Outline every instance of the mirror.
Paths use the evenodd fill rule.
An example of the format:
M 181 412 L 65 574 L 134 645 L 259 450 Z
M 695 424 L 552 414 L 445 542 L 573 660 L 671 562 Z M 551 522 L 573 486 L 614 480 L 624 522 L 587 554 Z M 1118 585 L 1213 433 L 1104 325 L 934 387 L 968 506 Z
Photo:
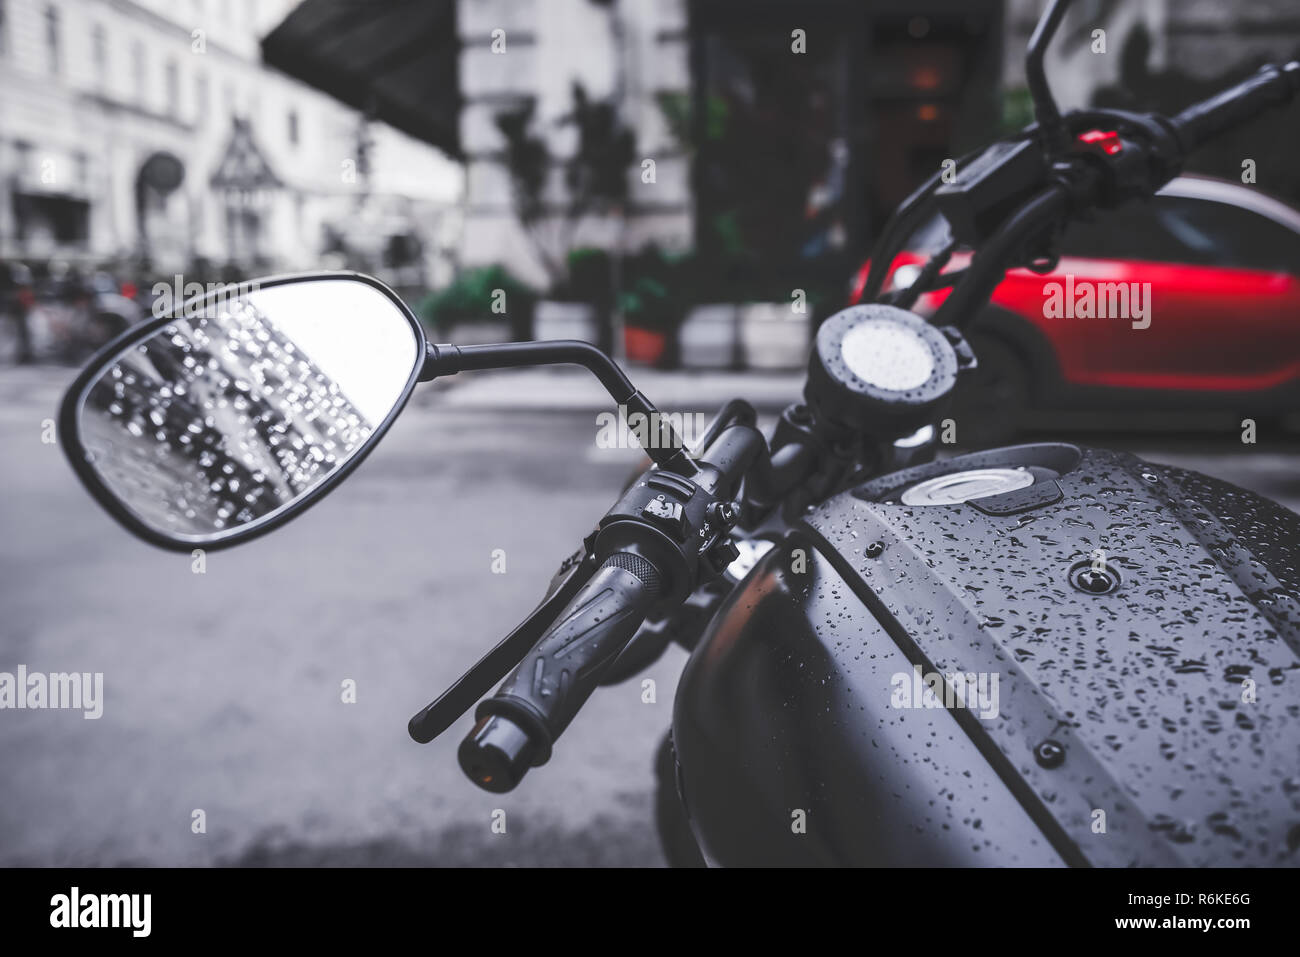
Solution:
M 73 465 L 95 496 L 134 532 L 164 546 L 185 547 L 243 540 L 293 516 L 355 466 L 396 416 L 416 382 L 426 349 L 419 325 L 392 292 L 373 279 L 347 274 L 269 280 L 225 289 L 183 304 L 174 316 L 150 322 L 109 346 L 80 376 L 66 397 L 60 432 Z

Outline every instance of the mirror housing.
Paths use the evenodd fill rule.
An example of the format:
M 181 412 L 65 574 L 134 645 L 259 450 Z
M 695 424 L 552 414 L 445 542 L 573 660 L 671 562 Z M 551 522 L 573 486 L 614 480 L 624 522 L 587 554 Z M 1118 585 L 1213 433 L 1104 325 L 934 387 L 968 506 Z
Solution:
M 424 368 L 427 346 L 421 325 L 392 290 L 376 279 L 355 272 L 290 274 L 217 289 L 184 303 L 173 313 L 132 327 L 97 353 L 68 388 L 59 413 L 59 441 L 75 473 L 96 501 L 130 532 L 155 545 L 177 551 L 224 548 L 252 539 L 296 517 L 335 487 L 364 460 L 404 407 Z M 86 435 L 88 402 L 93 397 L 97 435 Z M 271 319 L 271 304 L 293 328 L 289 332 Z M 173 488 L 147 485 L 154 476 L 173 479 Z M 339 371 L 345 372 L 356 395 L 339 386 Z M 363 333 L 367 317 L 388 325 Z M 185 523 L 200 526 L 210 520 L 212 532 L 180 528 Z M 362 329 L 355 343 L 344 340 L 353 327 Z M 374 351 L 356 348 L 368 342 L 381 342 Z

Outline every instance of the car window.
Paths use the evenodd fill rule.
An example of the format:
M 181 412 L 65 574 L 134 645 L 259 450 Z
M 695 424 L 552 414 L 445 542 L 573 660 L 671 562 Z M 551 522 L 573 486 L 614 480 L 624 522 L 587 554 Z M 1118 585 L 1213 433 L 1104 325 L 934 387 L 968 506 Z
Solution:
M 1147 203 L 1135 204 L 1098 214 L 1092 222 L 1070 224 L 1062 240 L 1062 254 L 1076 257 L 1165 262 L 1300 273 L 1300 235 L 1262 215 L 1228 203 L 1184 197 L 1159 195 Z
M 1162 223 L 1183 247 L 1222 266 L 1300 273 L 1300 236 L 1286 227 L 1260 214 L 1226 203 L 1210 201 L 1187 200 L 1175 206 L 1169 205 L 1158 211 Z
M 1067 227 L 1061 241 L 1062 255 L 1085 258 L 1159 261 L 1176 259 L 1179 250 L 1171 245 L 1165 231 L 1160 228 L 1153 215 L 1154 202 L 1127 205 L 1117 210 L 1097 212 L 1092 220 L 1071 222 Z

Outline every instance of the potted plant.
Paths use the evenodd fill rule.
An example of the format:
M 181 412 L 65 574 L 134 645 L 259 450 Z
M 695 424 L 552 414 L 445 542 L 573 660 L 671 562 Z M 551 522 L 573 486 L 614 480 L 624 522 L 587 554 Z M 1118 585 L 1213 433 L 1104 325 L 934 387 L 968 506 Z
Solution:
M 536 292 L 512 275 L 504 266 L 498 264 L 464 270 L 445 288 L 431 293 L 420 302 L 417 312 L 430 334 L 455 343 L 515 341 L 531 339 Z
M 698 269 L 694 254 L 667 254 L 652 244 L 627 259 L 625 292 L 620 296 L 620 310 L 623 314 L 625 347 L 627 359 L 664 367 L 677 367 L 681 362 L 679 331 L 692 303 L 698 281 Z
M 564 274 L 554 284 L 548 297 L 538 305 L 536 335 L 540 339 L 578 339 L 599 344 L 608 349 L 608 330 L 601 320 L 610 314 L 614 300 L 609 254 L 603 250 L 590 247 L 580 247 L 568 252 Z
M 667 287 L 659 280 L 646 276 L 641 276 L 633 281 L 620 298 L 624 322 L 625 355 L 629 361 L 649 365 L 666 365 L 668 358 L 668 342 L 676 324 L 673 316 Z

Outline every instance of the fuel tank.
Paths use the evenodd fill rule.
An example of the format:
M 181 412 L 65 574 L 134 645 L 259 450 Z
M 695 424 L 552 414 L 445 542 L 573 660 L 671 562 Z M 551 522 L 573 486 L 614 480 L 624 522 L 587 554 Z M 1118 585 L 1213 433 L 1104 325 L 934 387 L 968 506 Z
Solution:
M 723 606 L 689 659 L 676 697 L 673 726 L 679 792 L 705 859 L 719 865 L 1293 866 L 1300 862 L 1300 610 L 1297 600 L 1300 517 L 1267 499 L 1197 473 L 1148 463 L 1130 455 L 1063 444 L 1037 444 L 981 452 L 884 476 L 830 499 L 810 513 L 763 557 Z

